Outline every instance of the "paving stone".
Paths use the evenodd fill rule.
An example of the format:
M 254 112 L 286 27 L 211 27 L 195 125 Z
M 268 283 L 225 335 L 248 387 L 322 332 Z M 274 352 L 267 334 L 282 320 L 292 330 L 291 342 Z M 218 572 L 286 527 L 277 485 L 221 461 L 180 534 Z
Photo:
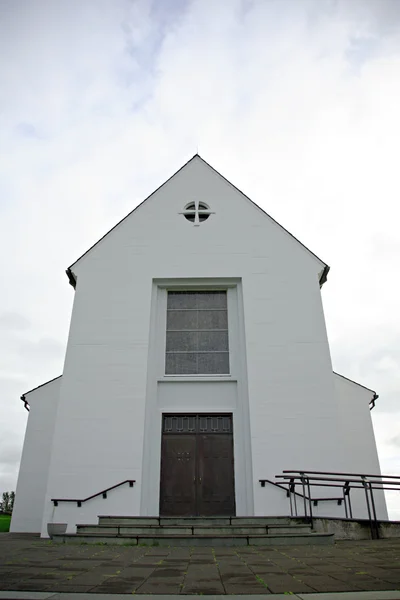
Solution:
M 303 577 L 302 581 L 316 592 L 335 591 L 337 592 L 350 591 L 361 589 L 347 581 L 346 582 L 327 576 L 316 576 L 311 576 Z
M 245 595 L 249 594 L 260 595 L 264 595 L 262 594 L 269 595 L 273 593 L 264 586 L 256 585 L 252 584 L 240 585 L 242 584 L 235 585 L 231 585 L 225 585 L 226 594 L 239 595 Z M 287 598 L 287 596 L 284 597 Z
M 392 583 L 374 579 L 372 578 L 367 579 L 360 579 L 354 580 L 353 584 L 357 589 L 366 591 L 371 590 L 390 590 L 395 588 Z
M 121 570 L 118 578 L 125 579 L 133 577 L 138 578 L 147 579 L 156 568 L 156 566 L 148 566 L 142 565 L 134 566 L 134 565 Z
M 291 593 L 302 592 L 312 592 L 314 591 L 310 586 L 305 583 L 301 581 L 297 580 L 289 575 L 282 575 L 266 576 L 263 580 L 266 586 L 274 593 L 285 593 L 293 592 Z
M 328 547 L 223 547 L 216 548 L 206 547 L 132 547 L 66 546 L 49 544 L 46 540 L 21 535 L 17 540 L 6 534 L 0 534 L 0 590 L 38 591 L 107 593 L 192 594 L 256 594 L 265 595 L 292 591 L 296 594 L 307 593 L 317 590 L 321 592 L 375 590 L 380 591 L 398 589 L 400 584 L 400 540 L 387 540 L 352 542 L 340 542 Z
M 135 586 L 128 582 L 121 581 L 115 584 L 109 584 L 106 582 L 100 585 L 92 587 L 90 590 L 91 593 L 106 594 L 110 594 L 133 593 L 135 590 Z
M 179 581 L 171 582 L 171 579 L 167 578 L 159 577 L 152 577 L 139 586 L 136 591 L 140 594 L 157 594 L 161 593 L 166 594 L 179 594 L 182 588 L 183 587 Z
M 200 581 L 196 580 L 186 581 L 180 592 L 183 594 L 205 594 L 210 595 L 215 594 L 219 595 L 221 594 L 225 594 L 225 590 L 220 580 Z
M 14 583 L 13 585 L 6 585 L 6 589 L 18 590 L 29 591 L 47 591 L 49 588 L 49 582 L 37 582 L 22 581 Z
M 74 593 L 72 594 L 81 593 L 87 593 L 94 587 L 89 585 L 79 585 L 71 584 L 73 585 L 68 585 L 64 583 L 60 583 L 55 585 L 50 586 L 49 591 L 57 593 Z

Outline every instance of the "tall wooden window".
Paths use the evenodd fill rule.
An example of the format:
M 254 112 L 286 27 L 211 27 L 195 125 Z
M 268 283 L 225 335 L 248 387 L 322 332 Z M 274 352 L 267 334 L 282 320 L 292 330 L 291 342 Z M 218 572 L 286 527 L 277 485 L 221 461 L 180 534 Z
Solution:
M 196 291 L 168 292 L 167 309 L 166 356 L 166 374 L 173 375 L 198 375 L 229 374 L 228 318 L 227 313 L 227 291 Z

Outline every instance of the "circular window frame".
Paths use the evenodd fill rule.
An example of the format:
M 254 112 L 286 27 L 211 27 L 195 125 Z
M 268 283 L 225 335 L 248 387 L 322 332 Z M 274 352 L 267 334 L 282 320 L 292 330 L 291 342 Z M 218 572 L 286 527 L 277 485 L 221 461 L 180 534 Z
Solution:
M 181 214 L 185 217 L 187 221 L 193 223 L 193 225 L 198 226 L 208 220 L 211 214 L 214 214 L 210 209 L 209 205 L 203 201 L 191 201 L 185 205 L 184 209 Z

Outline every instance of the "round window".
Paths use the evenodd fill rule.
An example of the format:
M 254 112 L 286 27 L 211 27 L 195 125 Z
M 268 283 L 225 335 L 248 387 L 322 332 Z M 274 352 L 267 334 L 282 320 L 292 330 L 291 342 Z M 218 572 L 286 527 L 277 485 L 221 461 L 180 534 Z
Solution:
M 195 223 L 200 223 L 208 219 L 211 213 L 208 205 L 203 202 L 191 202 L 184 208 L 183 214 L 188 221 Z

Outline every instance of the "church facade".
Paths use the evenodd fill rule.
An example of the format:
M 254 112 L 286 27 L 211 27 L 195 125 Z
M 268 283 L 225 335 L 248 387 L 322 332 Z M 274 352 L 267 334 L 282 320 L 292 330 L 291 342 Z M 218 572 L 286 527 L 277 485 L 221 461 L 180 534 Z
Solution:
M 273 486 L 260 486 L 259 479 L 272 479 L 285 468 L 379 474 L 380 470 L 370 413 L 376 393 L 333 372 L 320 291 L 329 270 L 328 266 L 197 155 L 77 260 L 67 272 L 75 294 L 63 375 L 23 395 L 22 399 L 30 409 L 10 531 L 39 532 L 46 537 L 48 522 L 68 523 L 68 532 L 74 532 L 76 523 L 96 523 L 98 515 L 151 516 L 288 515 L 288 503 L 283 491 Z M 343 516 L 335 503 L 326 502 L 314 510 L 325 516 Z M 124 481 L 130 482 L 84 503 L 53 501 L 87 498 Z M 377 495 L 377 517 L 387 519 L 384 495 Z M 353 503 L 354 516 L 365 516 L 363 503 Z

